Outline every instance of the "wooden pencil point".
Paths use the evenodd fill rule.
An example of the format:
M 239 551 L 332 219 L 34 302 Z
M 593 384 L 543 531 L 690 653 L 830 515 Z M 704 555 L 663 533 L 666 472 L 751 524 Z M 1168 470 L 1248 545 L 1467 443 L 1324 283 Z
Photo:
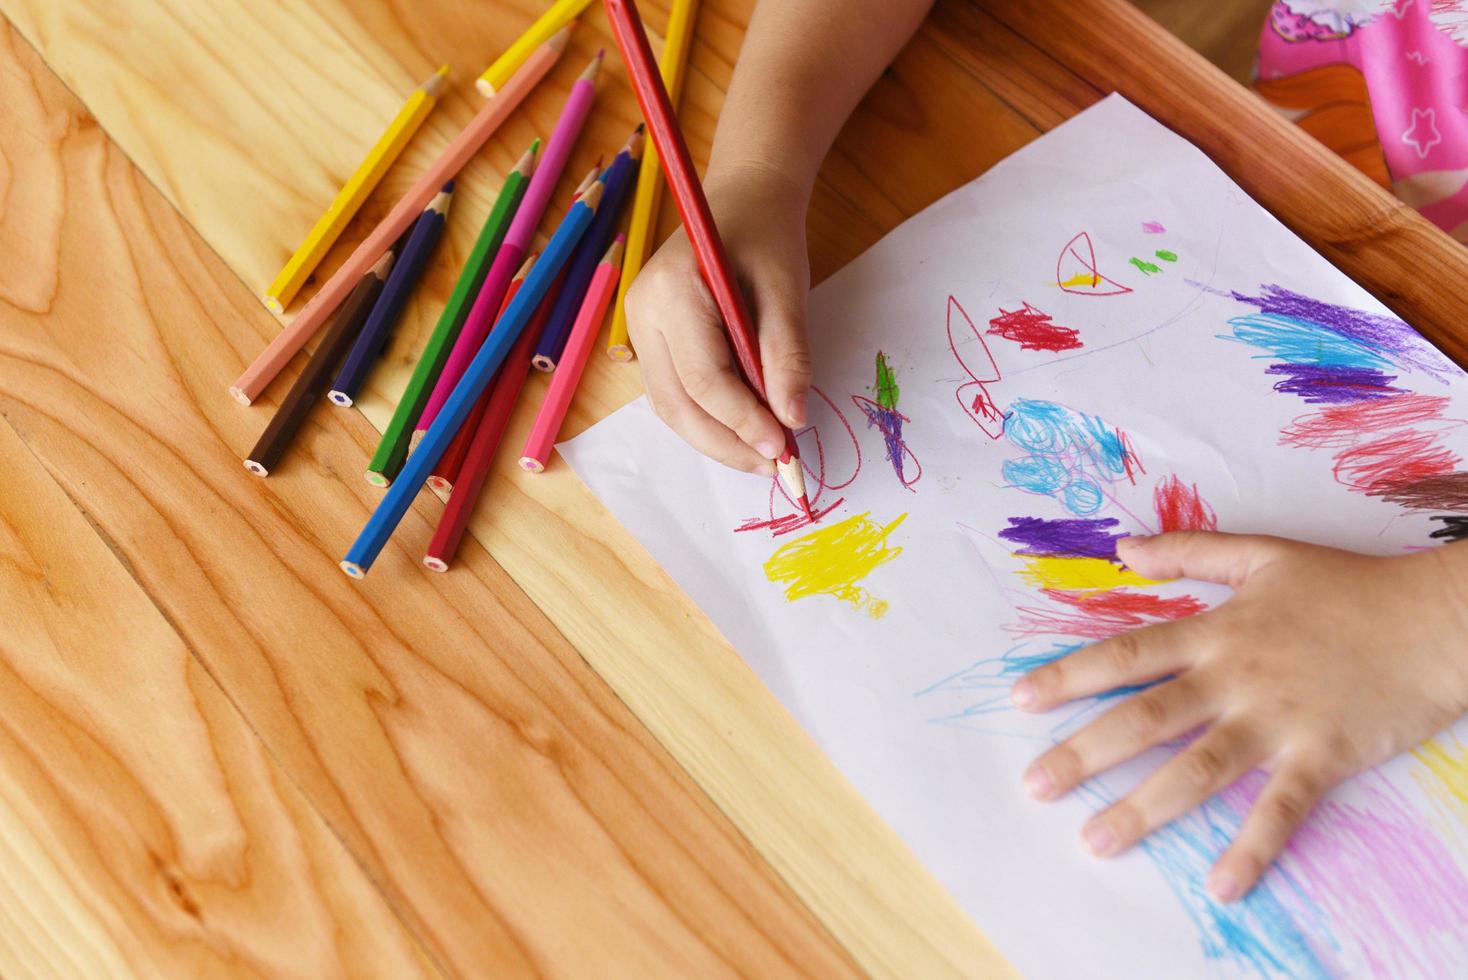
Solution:
M 577 200 L 581 199 L 597 180 L 600 172 L 600 160 L 597 165 L 592 167 L 583 180 L 577 187 L 573 195 L 573 203 Z
M 623 151 L 629 154 L 633 160 L 641 160 L 645 145 L 645 128 L 640 124 L 624 146 Z
M 430 97 L 436 98 L 446 86 L 449 73 L 449 66 L 445 64 L 419 86 L 422 91 Z
M 520 174 L 527 177 L 532 176 L 542 143 L 540 139 L 536 138 L 528 149 L 516 163 L 511 172 Z
M 571 37 L 579 22 L 573 19 L 562 29 L 545 42 L 545 47 L 557 53 L 563 53 L 568 45 Z
M 578 80 L 595 81 L 598 77 L 604 61 L 605 51 L 601 49 L 578 78 Z
M 598 181 L 593 183 L 591 187 L 580 196 L 578 203 L 582 204 L 595 211 L 600 205 L 605 189 L 605 185 Z

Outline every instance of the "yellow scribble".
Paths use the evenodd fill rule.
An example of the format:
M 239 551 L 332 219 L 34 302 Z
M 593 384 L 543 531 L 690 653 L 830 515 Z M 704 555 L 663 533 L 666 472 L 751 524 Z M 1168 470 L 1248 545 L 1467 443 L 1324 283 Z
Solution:
M 857 584 L 878 567 L 896 558 L 902 551 L 901 547 L 887 547 L 886 538 L 907 518 L 905 513 L 886 526 L 871 521 L 867 512 L 814 531 L 781 546 L 765 563 L 764 570 L 770 582 L 783 584 L 787 600 L 792 602 L 813 595 L 830 595 L 858 609 L 863 609 L 875 620 L 888 612 L 889 602 L 874 597 Z
M 1152 580 L 1105 559 L 1090 557 L 1043 557 L 1015 556 L 1025 559 L 1026 564 L 1019 574 L 1036 588 L 1084 592 L 1104 591 L 1123 586 L 1148 586 L 1158 584 L 1158 580 Z
M 1058 284 L 1063 288 L 1090 287 L 1097 287 L 1100 283 L 1100 277 L 1094 273 L 1081 273 Z
M 1452 802 L 1468 815 L 1468 748 L 1454 739 L 1451 747 L 1439 739 L 1431 739 L 1412 751 L 1413 756 L 1424 764 L 1435 780 L 1435 785 L 1419 779 L 1425 790 L 1437 797 Z

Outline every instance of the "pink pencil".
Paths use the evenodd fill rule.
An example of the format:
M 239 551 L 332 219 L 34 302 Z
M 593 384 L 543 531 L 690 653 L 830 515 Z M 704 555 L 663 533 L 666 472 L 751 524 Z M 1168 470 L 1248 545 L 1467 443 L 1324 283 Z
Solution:
M 514 76 L 509 85 L 492 97 L 338 270 L 236 380 L 229 390 L 233 398 L 248 406 L 304 346 L 357 283 L 419 215 L 445 182 L 455 176 L 558 61 L 570 39 L 570 26 L 543 44 Z
M 415 431 L 427 431 L 492 328 L 494 317 L 510 281 L 531 246 L 534 235 L 586 120 L 595 97 L 596 80 L 604 55 L 599 52 L 574 85 L 528 189 L 428 401 L 415 426 Z
M 617 286 L 620 275 L 625 236 L 619 234 L 599 265 L 582 304 L 542 405 L 526 442 L 520 464 L 527 471 L 540 472 L 544 469 Z

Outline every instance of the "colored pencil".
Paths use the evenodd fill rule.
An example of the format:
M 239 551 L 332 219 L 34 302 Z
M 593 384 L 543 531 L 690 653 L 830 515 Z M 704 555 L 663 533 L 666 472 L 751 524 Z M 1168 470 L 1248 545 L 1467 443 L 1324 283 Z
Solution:
M 768 404 L 753 321 L 728 259 L 666 89 L 656 69 L 648 38 L 633 0 L 603 0 L 652 140 L 662 157 L 667 179 L 701 271 L 724 321 L 744 378 L 759 398 Z M 784 452 L 775 464 L 790 498 L 798 502 L 807 519 L 814 520 L 806 491 L 803 470 L 793 432 L 782 424 L 785 440 Z
M 561 356 L 587 291 L 603 255 L 614 237 L 626 202 L 629 198 L 635 166 L 641 155 L 644 139 L 640 125 L 601 178 L 606 187 L 596 221 L 580 245 L 566 274 L 564 286 L 558 297 L 532 359 L 532 365 L 542 371 L 553 371 Z
M 490 472 L 498 450 L 530 370 L 530 357 L 536 341 L 546 322 L 550 307 L 544 299 L 534 318 L 523 331 L 496 377 L 493 389 L 488 396 L 482 416 L 475 427 L 468 453 L 454 478 L 453 491 L 423 558 L 424 566 L 445 573 L 453 560 Z
M 523 197 L 540 148 L 540 140 L 536 139 L 508 175 L 461 271 L 452 293 L 420 357 L 367 470 L 366 480 L 373 485 L 385 488 L 395 478 L 408 454 L 414 426 L 472 304 L 472 300 L 483 283 L 493 256 L 502 242 L 511 220 Z
M 452 395 L 418 447 L 409 457 L 400 475 L 387 492 L 340 565 L 349 576 L 362 578 L 376 559 L 455 433 L 465 420 L 533 316 L 555 278 L 559 275 L 592 221 L 600 203 L 602 190 L 598 183 L 575 203 L 552 237 L 496 329 L 475 356 Z
M 486 97 L 493 96 L 512 75 L 536 47 L 563 28 L 574 23 L 574 19 L 589 6 L 592 0 L 556 0 L 549 9 L 539 18 L 484 71 L 476 83 L 478 90 Z
M 581 307 L 558 368 L 554 375 L 524 448 L 520 462 L 521 467 L 532 472 L 543 471 L 584 370 L 586 363 L 614 294 L 620 275 L 624 237 L 619 235 L 600 261 Z
M 452 491 L 455 479 L 466 455 L 476 427 L 487 408 L 487 402 L 497 380 L 491 381 L 491 388 L 476 403 L 465 425 L 461 426 L 426 482 L 430 488 L 446 493 Z M 531 255 L 524 263 L 511 285 L 496 319 L 502 317 L 534 265 L 537 255 Z
M 627 245 L 616 299 L 613 309 L 607 352 L 614 360 L 629 361 L 635 355 L 629 339 L 626 306 L 627 293 L 649 257 L 657 229 L 663 182 L 660 156 L 655 145 L 646 148 L 642 158 L 627 233 Z M 673 0 L 669 15 L 667 31 L 659 63 L 661 75 L 669 92 L 671 104 L 676 108 L 679 102 L 691 44 L 698 0 Z
M 363 385 L 374 363 L 385 348 L 389 338 L 441 237 L 452 200 L 454 183 L 450 181 L 428 206 L 415 224 L 372 311 L 337 374 L 327 398 L 339 406 L 350 406 Z
M 603 53 L 598 54 L 573 86 L 539 165 L 497 257 L 455 343 L 428 401 L 415 426 L 415 431 L 425 431 L 431 426 L 442 406 L 488 334 L 511 278 L 529 250 L 537 228 L 583 127 L 595 97 L 596 79 L 603 61 Z
M 313 335 L 347 295 L 355 282 L 412 223 L 442 185 L 457 174 L 558 60 L 569 41 L 569 30 L 550 39 L 526 62 L 505 87 L 485 105 L 338 270 L 275 339 L 251 363 L 230 388 L 231 396 L 248 406 Z
M 264 293 L 263 301 L 274 313 L 281 314 L 302 287 L 431 112 L 446 82 L 450 67 L 444 64 L 412 93 L 383 133 Z
M 396 250 L 390 250 L 360 280 L 338 312 L 335 319 L 245 461 L 245 468 L 258 476 L 267 477 L 283 456 L 295 434 L 326 387 L 332 372 L 363 325 L 383 287 L 396 255 Z

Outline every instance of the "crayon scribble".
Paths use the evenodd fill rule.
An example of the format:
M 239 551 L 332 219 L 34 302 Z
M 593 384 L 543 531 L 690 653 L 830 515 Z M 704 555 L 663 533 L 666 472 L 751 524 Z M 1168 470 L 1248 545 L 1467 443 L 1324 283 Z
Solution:
M 1468 748 L 1450 732 L 1427 741 L 1411 752 L 1416 763 L 1411 770 L 1412 778 L 1437 809 L 1438 825 L 1445 838 L 1457 845 L 1462 855 L 1468 860 Z
M 771 477 L 768 489 L 768 508 L 765 516 L 748 518 L 733 530 L 737 532 L 769 531 L 773 539 L 816 524 L 843 503 L 844 497 L 830 503 L 830 494 L 850 486 L 861 472 L 862 458 L 859 441 L 850 422 L 828 395 L 818 386 L 812 385 L 812 423 L 795 433 L 800 448 L 807 489 L 814 519 L 808 518 L 791 497 L 778 476 Z M 834 441 L 828 443 L 822 432 L 835 432 Z
M 1052 317 L 1025 301 L 1021 310 L 1007 311 L 1000 307 L 1000 314 L 990 320 L 988 333 L 1018 343 L 1022 350 L 1031 350 L 1057 352 L 1083 348 L 1078 330 L 1054 323 Z
M 1154 221 L 1147 221 L 1142 223 L 1142 231 L 1146 234 L 1162 234 L 1166 232 L 1165 228 L 1161 223 Z
M 1125 434 L 1096 417 L 1077 412 L 1052 402 L 1024 399 L 1012 403 L 1004 432 L 1012 444 L 1030 455 L 1005 461 L 1001 470 L 1008 485 L 1028 492 L 1053 497 L 1073 515 L 1084 517 L 1097 512 L 1106 500 L 1105 488 L 1124 480 L 1135 483 L 1135 474 L 1144 472 Z
M 1189 530 L 1217 531 L 1218 519 L 1213 510 L 1201 496 L 1196 485 L 1184 485 L 1179 477 L 1172 475 L 1160 480 L 1154 489 L 1154 507 L 1160 531 L 1165 532 Z
M 1021 545 L 1016 554 L 1028 556 L 1116 559 L 1116 543 L 1125 533 L 1116 530 L 1120 522 L 1115 518 L 1085 519 L 1047 519 L 1032 517 L 1011 517 L 1007 528 L 1001 529 L 998 536 L 1005 541 Z
M 887 538 L 907 518 L 905 513 L 885 526 L 870 520 L 867 512 L 818 529 L 781 546 L 763 566 L 768 581 L 783 585 L 787 600 L 791 602 L 814 595 L 828 595 L 866 612 L 873 618 L 881 618 L 887 611 L 889 603 L 873 596 L 858 584 L 877 568 L 895 559 L 902 551 L 902 547 L 888 547 Z
M 1156 580 L 1148 579 L 1112 561 L 1103 558 L 1089 557 L 1034 556 L 1027 559 L 1017 574 L 1030 585 L 1046 592 L 1057 591 L 1086 594 L 1129 586 L 1145 586 L 1159 584 Z
M 1002 380 L 1002 374 L 982 335 L 957 299 L 950 295 L 948 299 L 946 326 L 948 344 L 953 356 L 970 380 L 960 385 L 955 392 L 956 398 L 965 412 L 989 438 L 998 440 L 1003 434 L 1008 414 L 998 408 L 989 386 Z M 977 341 L 977 349 L 969 349 L 967 359 L 960 351 L 960 346 L 968 348 Z M 956 322 L 962 324 L 955 335 Z
M 1074 236 L 1062 249 L 1056 265 L 1056 284 L 1065 292 L 1087 296 L 1115 296 L 1131 293 L 1132 289 L 1100 273 L 1093 241 L 1089 233 L 1083 231 Z
M 1156 258 L 1164 262 L 1175 263 L 1179 260 L 1178 254 L 1174 252 L 1166 250 L 1157 250 L 1154 254 Z
M 1151 276 L 1162 272 L 1162 268 L 1153 263 L 1138 257 L 1132 257 L 1128 262 L 1146 276 Z
M 874 387 L 875 400 L 853 394 L 852 401 L 865 415 L 869 428 L 877 428 L 883 439 L 887 459 L 902 486 L 910 491 L 922 476 L 922 467 L 916 456 L 903 439 L 903 425 L 911 420 L 897 410 L 900 393 L 894 371 L 882 351 L 876 353 L 876 383 Z M 907 472 L 909 460 L 913 471 L 910 476 Z
M 1040 593 L 1041 605 L 1021 605 L 1016 607 L 1017 621 L 1004 627 L 1011 633 L 1022 636 L 1065 636 L 1096 640 L 1107 639 L 1138 628 L 1183 619 L 1201 612 L 1208 607 L 1191 595 L 1163 596 L 1152 593 L 1116 589 L 1111 591 L 1080 593 L 1046 589 Z

